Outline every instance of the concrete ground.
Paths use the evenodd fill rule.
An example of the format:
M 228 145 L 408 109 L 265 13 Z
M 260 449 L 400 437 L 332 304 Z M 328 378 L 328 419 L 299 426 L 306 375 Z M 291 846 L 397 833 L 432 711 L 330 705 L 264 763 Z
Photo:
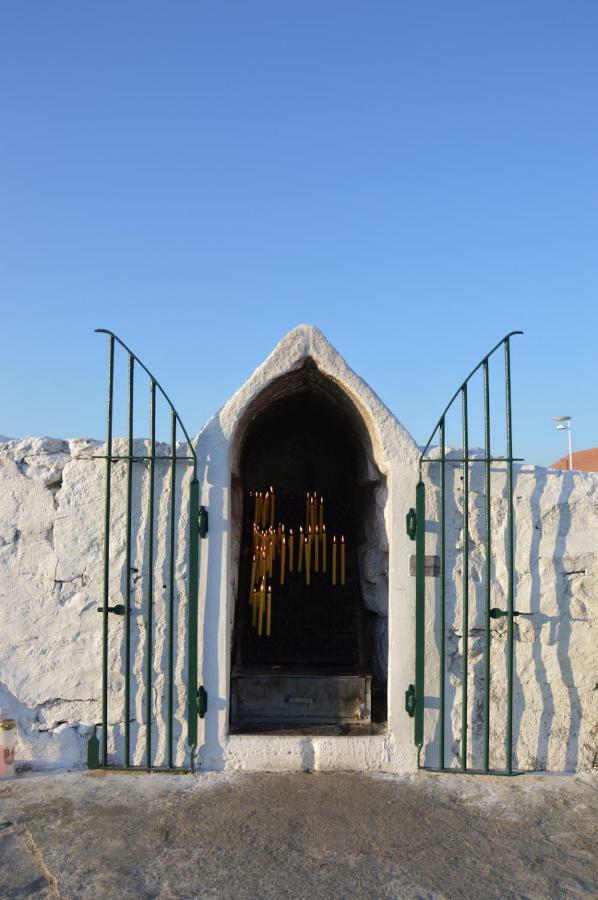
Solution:
M 32 773 L 0 785 L 0 897 L 167 898 L 279 898 L 598 897 L 598 778 L 590 776 L 522 776 L 512 779 L 449 775 L 384 776 L 348 774 L 218 774 L 186 775 L 75 773 L 41 775 Z

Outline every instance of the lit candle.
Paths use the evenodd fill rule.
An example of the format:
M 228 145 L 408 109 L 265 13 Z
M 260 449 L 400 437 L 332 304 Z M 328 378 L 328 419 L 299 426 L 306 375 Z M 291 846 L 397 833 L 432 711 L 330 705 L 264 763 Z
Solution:
M 260 525 L 261 521 L 262 499 L 261 492 L 256 492 L 255 499 L 255 504 L 254 517 L 256 525 Z
M 307 537 L 304 537 L 306 570 L 306 584 L 311 585 L 310 576 L 311 546 L 311 544 Z
M 292 573 L 294 570 L 294 539 L 293 530 L 291 527 L 289 534 L 288 551 L 289 549 L 289 573 Z
M 273 487 L 271 485 L 270 490 L 271 494 L 270 513 L 270 526 L 273 527 L 275 518 L 275 496 Z
M 260 588 L 259 610 L 258 612 L 258 636 L 262 636 L 263 624 L 263 620 L 265 608 L 265 579 L 263 579 Z
M 305 529 L 307 530 L 309 523 L 310 496 L 308 491 L 306 495 L 305 518 Z
M 326 527 L 324 524 L 322 527 L 322 569 L 325 574 L 327 571 L 327 542 Z
M 251 575 L 250 584 L 250 603 L 252 598 L 255 581 L 256 573 L 256 557 L 254 553 L 252 561 Z
M 286 552 L 286 539 L 284 535 L 282 537 L 281 549 L 280 564 L 280 584 L 284 586 L 285 574 Z
M 323 533 L 324 505 L 324 501 L 323 497 L 320 497 L 319 512 L 319 530 L 321 535 Z
M 269 517 L 269 513 L 270 501 L 269 492 L 266 492 L 263 503 L 262 514 L 262 526 L 267 528 Z
M 344 536 L 341 536 L 341 585 L 345 585 L 346 575 L 346 549 L 345 540 Z
M 314 497 L 312 496 L 310 500 L 310 525 L 312 532 L 315 531 L 315 510 Z
M 253 591 L 252 600 L 252 627 L 256 629 L 257 623 L 257 616 L 259 604 L 259 592 L 257 589 Z
M 314 567 L 317 574 L 319 571 L 319 546 L 320 542 L 319 531 L 318 526 L 316 526 L 314 540 L 315 554 Z
M 298 573 L 302 572 L 303 557 L 304 549 L 304 540 L 303 529 L 300 525 L 299 541 L 298 552 L 298 560 L 297 569 Z
M 337 579 L 337 548 L 336 535 L 333 536 L 332 559 L 332 585 L 336 587 Z
M 267 592 L 266 613 L 266 636 L 271 636 L 271 616 L 272 594 L 272 590 L 270 585 Z
M 255 497 L 254 502 L 254 514 L 253 521 L 254 525 L 257 521 L 258 505 L 258 492 L 255 492 L 255 495 L 253 495 L 253 492 L 250 492 L 250 496 L 254 496 Z
M 273 563 L 273 538 L 271 537 L 269 542 L 268 559 L 268 573 L 269 577 L 272 577 Z

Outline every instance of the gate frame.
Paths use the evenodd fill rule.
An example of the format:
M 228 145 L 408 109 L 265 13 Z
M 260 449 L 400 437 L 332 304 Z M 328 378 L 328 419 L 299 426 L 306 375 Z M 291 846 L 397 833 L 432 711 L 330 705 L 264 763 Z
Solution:
M 494 345 L 463 381 L 446 406 L 419 457 L 419 479 L 416 488 L 416 506 L 407 514 L 407 533 L 416 543 L 415 664 L 415 684 L 409 685 L 405 698 L 405 709 L 414 720 L 414 742 L 417 749 L 417 768 L 444 773 L 510 775 L 523 774 L 513 770 L 512 756 L 514 649 L 514 617 L 525 614 L 514 609 L 514 542 L 513 463 L 524 461 L 513 456 L 512 433 L 510 338 L 524 333 L 518 330 L 510 332 Z M 447 767 L 445 763 L 445 711 L 446 575 L 446 521 L 445 498 L 447 462 L 463 464 L 463 642 L 461 688 L 462 694 L 461 751 L 461 768 Z M 485 469 L 486 531 L 485 538 L 486 577 L 485 581 L 484 706 L 484 752 L 482 769 L 472 769 L 467 766 L 468 685 L 467 681 L 469 613 L 469 465 L 483 462 Z M 439 553 L 440 557 L 440 588 L 439 739 L 438 766 L 421 765 L 421 753 L 424 743 L 425 641 L 425 486 L 423 479 L 423 464 L 440 463 Z M 506 769 L 489 769 L 491 619 L 507 617 L 507 694 Z M 491 465 L 495 462 L 506 462 L 508 503 L 507 522 L 507 609 L 491 608 L 491 520 L 490 509 Z M 489 360 L 500 347 L 504 349 L 505 387 L 506 456 L 491 456 Z M 469 452 L 468 423 L 468 383 L 481 368 L 483 376 L 484 439 L 484 457 L 470 457 Z M 462 457 L 446 459 L 445 426 L 446 415 L 461 394 Z M 426 455 L 437 433 L 439 437 L 440 458 L 429 459 Z
M 203 685 L 198 685 L 197 647 L 198 635 L 199 554 L 199 538 L 205 538 L 208 530 L 208 516 L 206 508 L 199 505 L 199 487 L 196 452 L 186 428 L 168 395 L 157 379 L 126 343 L 113 332 L 104 328 L 97 328 L 94 332 L 108 335 L 108 364 L 106 454 L 91 457 L 106 460 L 104 507 L 103 603 L 97 610 L 102 613 L 102 700 L 101 745 L 94 730 L 88 745 L 88 768 L 125 769 L 152 771 L 194 771 L 198 738 L 197 717 L 203 718 L 207 710 L 207 693 Z M 132 488 L 133 463 L 149 463 L 148 534 L 148 553 L 149 559 L 146 616 L 147 659 L 145 677 L 146 729 L 145 765 L 132 765 L 130 752 L 131 634 L 130 624 L 131 602 Z M 154 500 L 155 459 L 170 463 L 170 516 L 168 615 L 167 740 L 167 766 L 152 766 L 152 693 L 153 593 L 154 585 L 153 552 L 155 517 Z M 175 768 L 173 759 L 174 581 L 175 535 L 176 471 L 177 462 L 193 464 L 189 493 L 188 598 L 187 635 L 188 660 L 187 671 L 187 738 L 190 754 L 190 768 Z M 125 636 L 124 765 L 108 763 L 108 642 L 109 638 L 108 617 L 110 613 L 125 617 Z M 124 603 L 110 606 L 110 557 L 112 464 L 126 461 L 127 469 L 126 541 L 126 566 L 127 574 Z M 126 351 L 128 361 L 127 454 L 113 455 L 114 375 L 115 343 Z M 150 455 L 134 456 L 134 385 L 135 363 L 145 372 L 149 380 Z M 156 455 L 156 390 L 160 393 L 170 409 L 171 438 L 169 456 Z M 177 456 L 177 421 L 185 438 L 189 455 Z

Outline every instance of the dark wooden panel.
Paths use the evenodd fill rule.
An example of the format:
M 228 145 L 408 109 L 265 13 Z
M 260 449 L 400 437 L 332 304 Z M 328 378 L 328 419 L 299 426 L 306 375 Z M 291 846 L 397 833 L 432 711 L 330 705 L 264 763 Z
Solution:
M 311 724 L 367 723 L 371 721 L 371 676 L 367 674 L 325 675 L 270 674 L 272 673 L 232 675 L 232 706 L 231 715 L 233 724 Z

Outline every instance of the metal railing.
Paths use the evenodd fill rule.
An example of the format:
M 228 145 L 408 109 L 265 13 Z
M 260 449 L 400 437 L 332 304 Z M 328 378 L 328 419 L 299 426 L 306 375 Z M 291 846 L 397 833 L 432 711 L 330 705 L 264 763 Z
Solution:
M 408 692 L 407 710 L 415 719 L 415 743 L 418 749 L 418 766 L 439 771 L 451 771 L 513 774 L 513 723 L 514 617 L 521 614 L 514 609 L 514 539 L 513 462 L 522 461 L 513 457 L 512 432 L 510 338 L 524 332 L 512 331 L 500 340 L 473 369 L 450 399 L 423 449 L 419 461 L 419 479 L 416 490 L 415 526 L 409 533 L 416 542 L 416 650 L 415 683 Z M 447 554 L 446 517 L 447 464 L 462 464 L 463 492 L 462 545 L 462 625 L 460 770 L 446 764 L 445 732 L 446 728 Z M 468 768 L 468 707 L 470 548 L 469 508 L 470 468 L 471 464 L 482 464 L 484 468 L 485 520 L 484 548 L 485 557 L 483 757 L 482 768 Z M 424 742 L 425 645 L 425 514 L 425 486 L 423 478 L 423 465 L 439 464 L 439 620 L 440 641 L 439 652 L 439 701 L 438 766 L 421 766 L 420 757 Z M 505 616 L 507 620 L 507 637 L 506 762 L 504 770 L 490 768 L 490 729 L 491 621 Z M 492 566 L 491 465 L 504 462 L 506 469 L 507 519 L 506 529 L 507 609 L 491 608 Z M 506 429 L 506 456 L 493 456 L 491 450 L 490 383 L 489 360 L 502 347 L 504 352 L 505 421 Z M 484 456 L 471 456 L 469 446 L 469 420 L 468 387 L 472 379 L 481 369 L 483 386 Z M 446 438 L 446 416 L 460 396 L 461 402 L 462 455 L 447 457 Z M 438 438 L 439 456 L 427 457 L 434 439 Z
M 174 769 L 173 743 L 174 699 L 175 584 L 177 468 L 179 464 L 192 464 L 192 475 L 189 485 L 189 543 L 186 549 L 188 572 L 187 641 L 187 739 L 192 770 L 197 746 L 197 717 L 203 715 L 207 707 L 207 696 L 202 686 L 198 690 L 197 655 L 199 557 L 199 536 L 205 536 L 208 527 L 201 525 L 196 453 L 189 435 L 171 400 L 156 378 L 124 341 L 111 331 L 101 328 L 95 332 L 108 335 L 108 371 L 106 453 L 101 458 L 106 460 L 104 519 L 103 602 L 99 609 L 102 613 L 102 709 L 101 740 L 96 757 L 90 752 L 90 766 L 156 769 L 153 763 L 152 724 L 154 713 L 152 699 L 154 608 L 154 547 L 156 527 L 155 490 L 157 461 L 170 465 L 168 551 L 168 570 L 166 640 L 166 765 L 160 768 Z M 149 482 L 147 508 L 147 556 L 145 610 L 146 646 L 144 698 L 145 702 L 145 765 L 133 767 L 131 748 L 131 635 L 132 567 L 133 489 L 133 467 L 135 463 L 147 464 Z M 124 617 L 124 748 L 122 765 L 108 762 L 109 617 L 110 613 Z M 113 506 L 112 466 L 121 462 L 126 463 L 125 585 L 124 604 L 110 605 L 111 534 Z M 115 344 L 121 346 L 127 355 L 127 454 L 113 454 Z M 149 454 L 134 454 L 134 395 L 136 367 L 144 372 L 149 382 Z M 156 453 L 156 407 L 157 391 L 162 397 L 170 410 L 170 452 L 166 455 Z M 177 455 L 177 423 L 185 439 L 188 455 Z M 208 522 L 202 507 L 203 522 Z

